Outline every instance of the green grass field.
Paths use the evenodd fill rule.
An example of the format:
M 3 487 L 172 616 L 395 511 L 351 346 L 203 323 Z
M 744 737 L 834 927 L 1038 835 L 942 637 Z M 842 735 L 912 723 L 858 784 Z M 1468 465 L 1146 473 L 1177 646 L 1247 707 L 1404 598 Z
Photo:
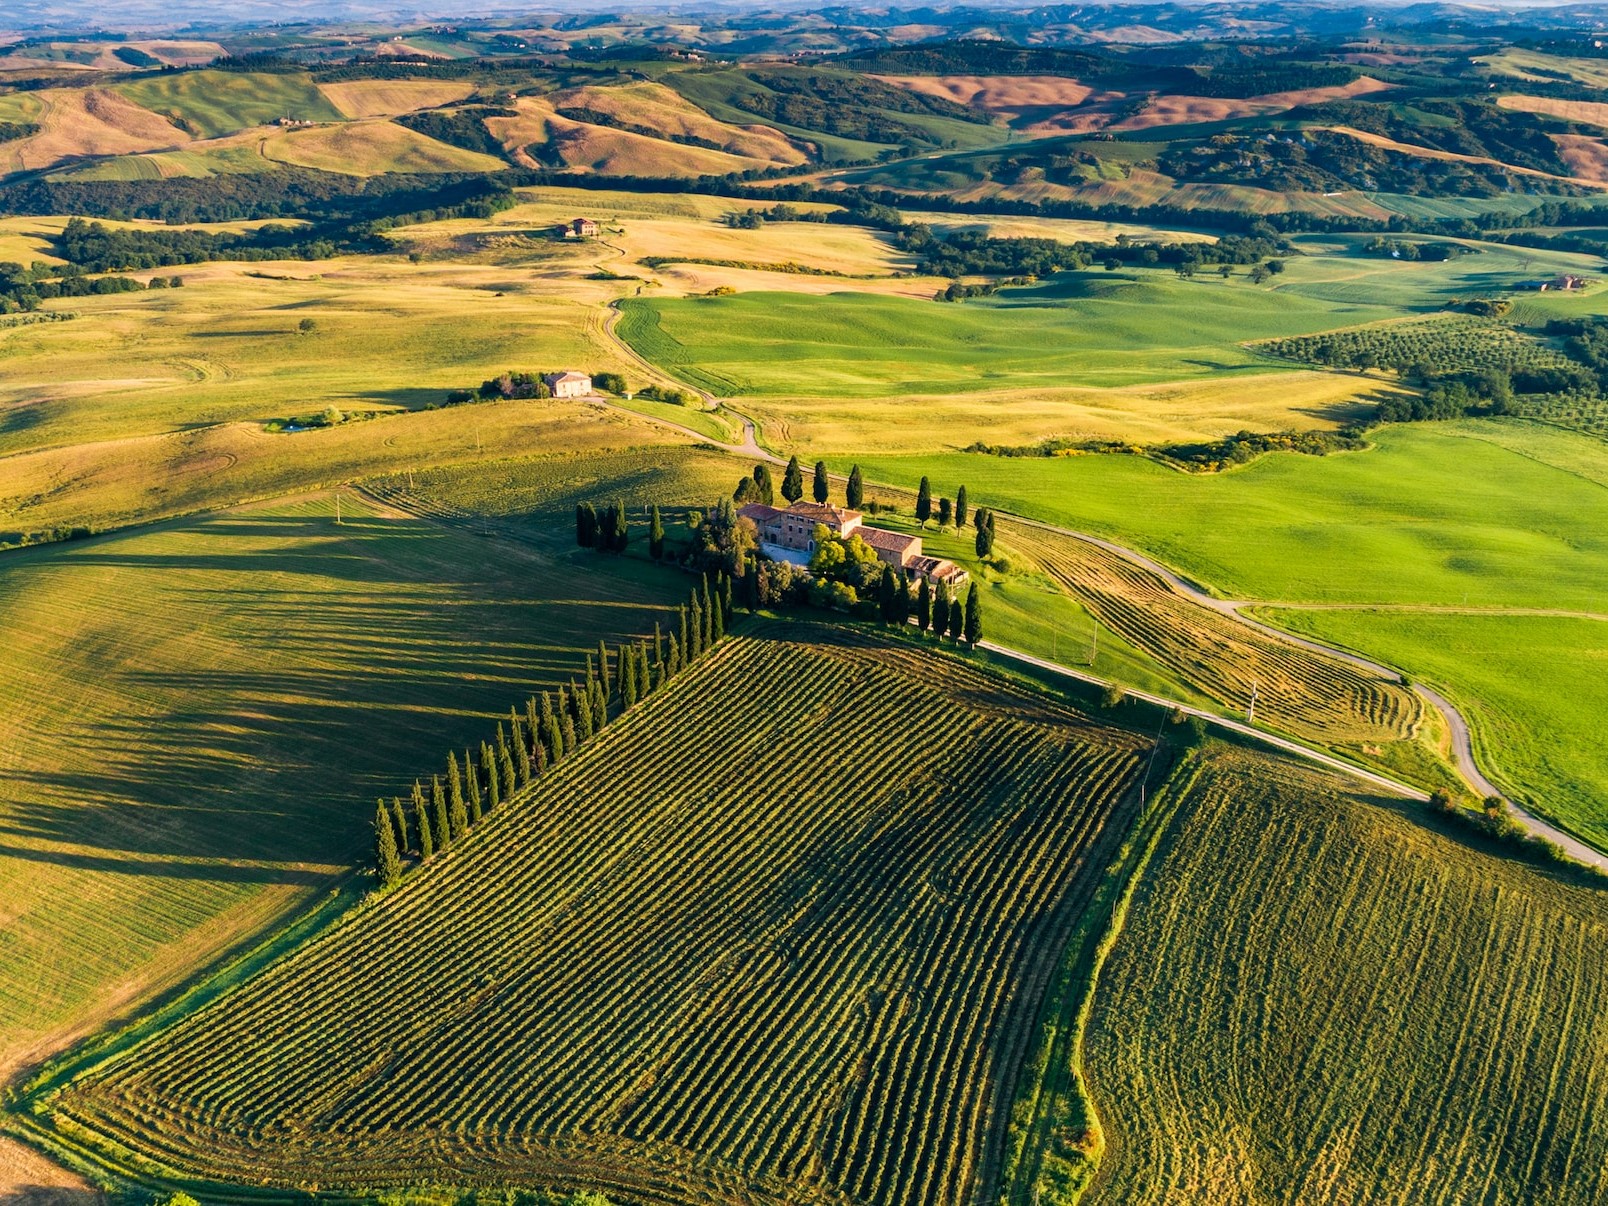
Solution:
M 82 1077 L 51 1100 L 52 1120 L 115 1163 L 145 1157 L 183 1176 L 288 1189 L 435 1184 L 607 1191 L 650 1202 L 949 1203 L 976 1200 L 992 1173 L 992 1149 L 1045 985 L 1136 811 L 1149 740 L 1098 724 L 946 656 L 815 624 L 757 622 L 724 642 L 375 903 L 240 989 Z
M 343 121 L 343 115 L 320 93 L 309 75 L 295 73 L 227 72 L 206 70 L 153 76 L 118 85 L 118 90 L 134 102 L 175 121 L 198 137 L 213 138 L 287 117 L 298 120 Z
M 1598 619 L 1558 616 L 1440 614 L 1399 611 L 1269 610 L 1269 619 L 1285 628 L 1350 647 L 1363 648 L 1442 690 L 1466 713 L 1474 732 L 1480 766 L 1512 796 L 1602 848 L 1608 848 L 1608 753 L 1600 739 L 1603 718 L 1608 715 L 1608 612 Z
M 332 889 L 364 848 L 375 794 L 400 791 L 454 745 L 484 737 L 490 718 L 523 700 L 534 684 L 568 678 L 597 641 L 651 630 L 657 603 L 685 595 L 684 576 L 632 559 L 628 570 L 574 550 L 567 457 L 552 463 L 551 519 L 510 540 L 372 509 L 348 492 L 338 527 L 328 496 L 226 513 L 83 543 L 6 554 L 0 608 L 9 637 L 0 664 L 7 713 L 0 898 L 6 901 L 6 941 L 0 945 L 0 1071 L 7 1072 L 95 1026 Z M 624 456 L 609 463 L 615 477 L 654 459 Z
M 1163 834 L 1096 989 L 1083 1062 L 1110 1145 L 1088 1204 L 1135 1206 L 1192 1201 L 1268 1206 L 1278 1203 L 1596 1203 L 1608 1193 L 1608 1133 L 1595 1122 L 1608 1108 L 1608 1036 L 1598 1022 L 1608 1007 L 1608 901 L 1602 889 L 1573 886 L 1425 828 L 1420 810 L 1363 801 L 1314 774 L 1224 750 L 1212 755 Z
M 1238 282 L 1182 281 L 1157 271 L 1115 275 L 1098 272 L 1065 275 L 1035 287 L 1006 290 L 995 298 L 948 304 L 843 292 L 822 297 L 763 292 L 710 299 L 627 300 L 619 331 L 645 358 L 716 393 L 871 398 L 886 394 L 968 392 L 1004 387 L 1121 386 L 1270 369 L 1270 363 L 1238 346 L 1245 339 L 1319 331 L 1389 316 L 1384 308 L 1296 299 Z
M 1230 473 L 1187 475 L 1138 457 L 999 458 L 970 454 L 858 458 L 868 477 L 911 487 L 923 472 L 942 482 L 967 483 L 974 504 L 992 505 L 1118 539 L 1144 550 L 1228 597 L 1309 602 L 1406 603 L 1608 610 L 1608 447 L 1592 438 L 1516 422 L 1473 421 L 1391 427 L 1373 433 L 1374 450 L 1319 458 L 1277 454 Z

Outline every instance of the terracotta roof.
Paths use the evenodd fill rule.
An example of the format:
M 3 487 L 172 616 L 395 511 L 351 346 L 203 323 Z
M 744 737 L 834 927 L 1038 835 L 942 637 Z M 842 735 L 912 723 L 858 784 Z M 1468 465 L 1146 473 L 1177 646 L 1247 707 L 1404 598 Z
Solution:
M 923 555 L 913 557 L 909 564 L 909 568 L 920 575 L 937 580 L 949 580 L 956 576 L 968 576 L 965 571 L 950 561 Z
M 569 370 L 567 371 L 547 374 L 544 379 L 550 383 L 575 380 L 580 381 L 590 381 L 589 375 L 578 371 Z
M 860 518 L 860 513 L 856 511 L 840 509 L 832 505 L 801 501 L 796 501 L 786 508 L 786 513 L 804 519 L 839 527 L 848 520 Z
M 902 551 L 921 544 L 919 537 L 868 526 L 862 526 L 855 531 L 870 547 Z
M 739 516 L 752 520 L 756 525 L 765 523 L 782 513 L 778 508 L 766 504 L 756 503 L 749 503 L 738 508 L 737 512 Z

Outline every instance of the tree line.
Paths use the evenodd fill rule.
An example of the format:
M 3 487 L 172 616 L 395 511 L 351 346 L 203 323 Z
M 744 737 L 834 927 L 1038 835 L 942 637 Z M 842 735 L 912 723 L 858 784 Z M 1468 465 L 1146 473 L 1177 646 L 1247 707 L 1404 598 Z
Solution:
M 507 720 L 498 723 L 494 738 L 482 741 L 478 751 L 449 752 L 443 772 L 415 781 L 407 802 L 399 796 L 376 800 L 373 865 L 381 885 L 389 887 L 400 881 L 410 865 L 422 864 L 463 838 L 477 823 L 528 787 L 551 767 L 569 759 L 615 717 L 631 709 L 720 642 L 734 618 L 732 578 L 720 574 L 713 581 L 706 575 L 681 606 L 669 633 L 656 623 L 651 639 L 621 642 L 612 652 L 601 640 L 595 654 L 588 653 L 583 678 L 528 698 L 523 711 L 511 707 Z

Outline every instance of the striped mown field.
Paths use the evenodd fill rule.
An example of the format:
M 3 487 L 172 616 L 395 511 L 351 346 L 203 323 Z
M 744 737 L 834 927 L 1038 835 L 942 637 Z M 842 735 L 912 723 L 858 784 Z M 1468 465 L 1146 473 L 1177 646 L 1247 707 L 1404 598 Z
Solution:
M 1113 849 L 1128 831 L 1148 744 L 944 656 L 817 624 L 758 622 L 734 635 L 389 893 L 261 976 L 61 1091 L 52 1116 L 117 1162 L 141 1159 L 185 1177 L 283 1187 L 439 1184 L 600 1189 L 636 1203 L 971 1203 L 988 1178 L 1021 1062 L 1049 979 Z
M 1209 755 L 1160 842 L 1096 991 L 1084 1062 L 1111 1146 L 1088 1203 L 1347 1203 L 1389 1206 L 1465 1203 L 1586 1204 L 1608 1201 L 1608 1084 L 1601 1074 L 1608 1060 L 1608 892 L 1496 856 L 1388 806 L 1360 799 L 1318 774 L 1234 751 Z

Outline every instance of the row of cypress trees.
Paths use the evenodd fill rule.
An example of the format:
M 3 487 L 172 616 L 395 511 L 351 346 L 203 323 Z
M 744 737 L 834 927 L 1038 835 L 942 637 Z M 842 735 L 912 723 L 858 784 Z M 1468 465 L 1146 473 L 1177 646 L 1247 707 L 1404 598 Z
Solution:
M 630 542 L 630 527 L 624 503 L 617 501 L 606 505 L 600 512 L 591 502 L 578 503 L 576 507 L 576 540 L 579 547 L 622 553 Z M 649 510 L 649 554 L 655 560 L 663 559 L 665 549 L 665 532 L 659 507 L 655 504 Z
M 399 797 L 378 800 L 374 822 L 375 868 L 382 885 L 390 886 L 401 880 L 410 857 L 422 862 L 462 838 L 473 825 L 531 783 L 550 766 L 565 760 L 616 716 L 634 706 L 722 639 L 733 618 L 732 579 L 721 573 L 712 585 L 707 575 L 680 608 L 676 624 L 668 634 L 657 623 L 651 640 L 622 642 L 613 653 L 600 641 L 596 655 L 588 654 L 584 679 L 528 699 L 524 711 L 511 709 L 507 721 L 498 723 L 495 739 L 482 742 L 476 757 L 466 748 L 460 761 L 456 751 L 449 753 L 444 773 L 431 776 L 429 787 L 417 780 L 406 803 Z
M 957 643 L 962 640 L 974 647 L 982 637 L 981 604 L 980 590 L 975 583 L 967 590 L 963 599 L 957 594 L 952 594 L 947 583 L 940 583 L 935 593 L 928 579 L 922 578 L 916 600 L 915 617 L 918 628 L 924 634 L 930 631 L 941 640 L 947 634 Z

